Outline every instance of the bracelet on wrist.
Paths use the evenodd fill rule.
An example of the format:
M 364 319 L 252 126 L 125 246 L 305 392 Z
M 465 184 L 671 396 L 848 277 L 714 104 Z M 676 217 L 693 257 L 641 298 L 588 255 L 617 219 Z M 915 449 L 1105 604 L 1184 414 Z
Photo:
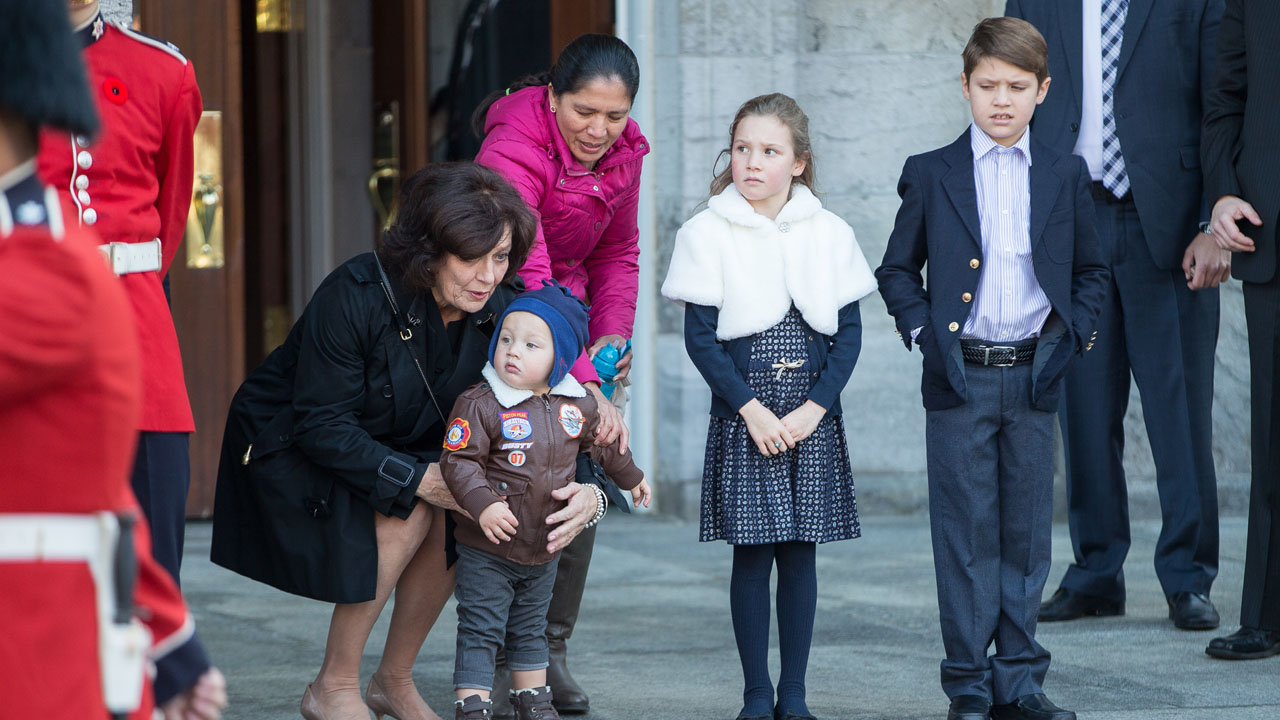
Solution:
M 597 507 L 594 516 L 583 526 L 583 530 L 591 528 L 598 524 L 603 518 L 607 511 L 607 497 L 602 488 L 596 485 L 589 485 L 596 495 L 597 503 Z

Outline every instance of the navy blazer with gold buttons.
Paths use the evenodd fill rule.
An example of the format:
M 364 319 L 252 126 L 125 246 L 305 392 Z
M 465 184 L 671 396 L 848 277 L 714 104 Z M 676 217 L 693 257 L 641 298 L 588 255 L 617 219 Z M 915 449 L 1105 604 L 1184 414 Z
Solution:
M 922 328 L 915 341 L 923 352 L 922 395 L 924 407 L 933 410 L 958 406 L 966 401 L 964 365 L 960 352 L 959 333 L 975 303 L 963 299 L 977 294 L 983 256 L 970 133 L 968 128 L 953 144 L 907 159 L 897 190 L 902 200 L 881 266 L 875 271 L 881 293 L 908 350 L 912 347 L 911 330 Z M 1086 351 L 1092 340 L 1092 330 L 1107 289 L 1110 275 L 1097 241 L 1089 172 L 1082 158 L 1056 151 L 1031 135 L 1030 198 L 1030 234 L 1034 275 L 1051 303 L 1051 311 L 1039 337 L 1033 369 L 1032 404 L 1043 411 L 1057 410 L 1061 379 L 1073 353 Z M 927 262 L 927 286 L 921 273 Z

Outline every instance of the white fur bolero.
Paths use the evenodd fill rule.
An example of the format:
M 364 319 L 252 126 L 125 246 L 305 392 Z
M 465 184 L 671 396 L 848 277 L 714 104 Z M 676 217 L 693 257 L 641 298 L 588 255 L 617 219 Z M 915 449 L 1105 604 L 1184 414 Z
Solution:
M 678 231 L 668 273 L 660 292 L 671 301 L 719 307 L 717 339 L 727 340 L 759 333 L 780 322 L 793 303 L 812 328 L 829 336 L 836 332 L 839 309 L 876 291 L 877 283 L 848 223 L 825 209 L 806 186 L 797 183 L 775 221 L 757 213 L 733 185 L 709 200 L 707 208 L 687 221 Z

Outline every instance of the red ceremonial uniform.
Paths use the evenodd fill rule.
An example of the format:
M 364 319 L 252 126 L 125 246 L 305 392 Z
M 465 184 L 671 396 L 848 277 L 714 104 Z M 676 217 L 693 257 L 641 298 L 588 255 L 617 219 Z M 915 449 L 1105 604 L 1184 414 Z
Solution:
M 135 272 L 121 275 L 135 318 L 142 356 L 143 400 L 138 430 L 160 432 L 193 432 L 194 424 L 185 385 L 177 337 L 162 283 L 182 239 L 193 190 L 193 135 L 203 107 L 191 64 L 172 45 L 102 21 L 100 14 L 90 25 L 77 33 L 82 38 L 89 85 L 103 128 L 91 146 L 81 138 L 51 129 L 42 130 L 38 160 L 38 175 L 57 190 L 68 210 L 75 213 L 81 226 L 92 227 L 102 242 L 141 243 L 160 239 L 163 260 L 159 272 Z
M 63 223 L 56 195 L 36 181 L 28 164 L 25 178 L 14 184 L 13 172 L 0 180 L 0 320 L 0 457 L 4 469 L 0 489 L 0 514 L 50 513 L 79 514 L 132 509 L 140 518 L 128 480 L 134 452 L 140 393 L 139 356 L 128 302 L 117 278 L 106 267 L 95 236 Z M 0 565 L 0 718 L 106 718 L 100 675 L 94 581 L 86 563 L 4 557 Z M 160 664 L 154 696 L 164 700 L 190 687 L 209 666 L 178 588 L 152 557 L 145 522 L 135 524 L 133 539 L 139 567 L 133 593 L 136 613 L 152 634 L 151 658 Z M 137 718 L 149 718 L 154 695 L 147 689 Z

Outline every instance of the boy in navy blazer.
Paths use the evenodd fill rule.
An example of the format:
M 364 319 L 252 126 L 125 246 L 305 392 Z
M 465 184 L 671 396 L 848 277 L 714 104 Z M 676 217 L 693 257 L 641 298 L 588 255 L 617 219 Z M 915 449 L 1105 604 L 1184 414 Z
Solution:
M 1091 347 L 1093 325 L 1110 279 L 1095 234 L 1089 171 L 1081 159 L 1034 141 L 1026 127 L 1049 88 L 1047 47 L 1032 25 L 1014 18 L 991 18 L 978 23 L 964 51 L 963 91 L 973 113 L 973 124 L 952 145 L 907 159 L 898 188 L 902 201 L 877 279 L 907 349 L 918 344 L 923 356 L 922 393 L 925 408 L 931 527 L 945 659 L 941 663 L 942 686 L 950 699 L 949 720 L 1076 718 L 1044 697 L 1042 686 L 1051 655 L 1034 639 L 1042 591 L 1049 570 L 1055 413 L 1063 374 L 1072 358 Z M 928 263 L 927 288 L 921 272 Z

